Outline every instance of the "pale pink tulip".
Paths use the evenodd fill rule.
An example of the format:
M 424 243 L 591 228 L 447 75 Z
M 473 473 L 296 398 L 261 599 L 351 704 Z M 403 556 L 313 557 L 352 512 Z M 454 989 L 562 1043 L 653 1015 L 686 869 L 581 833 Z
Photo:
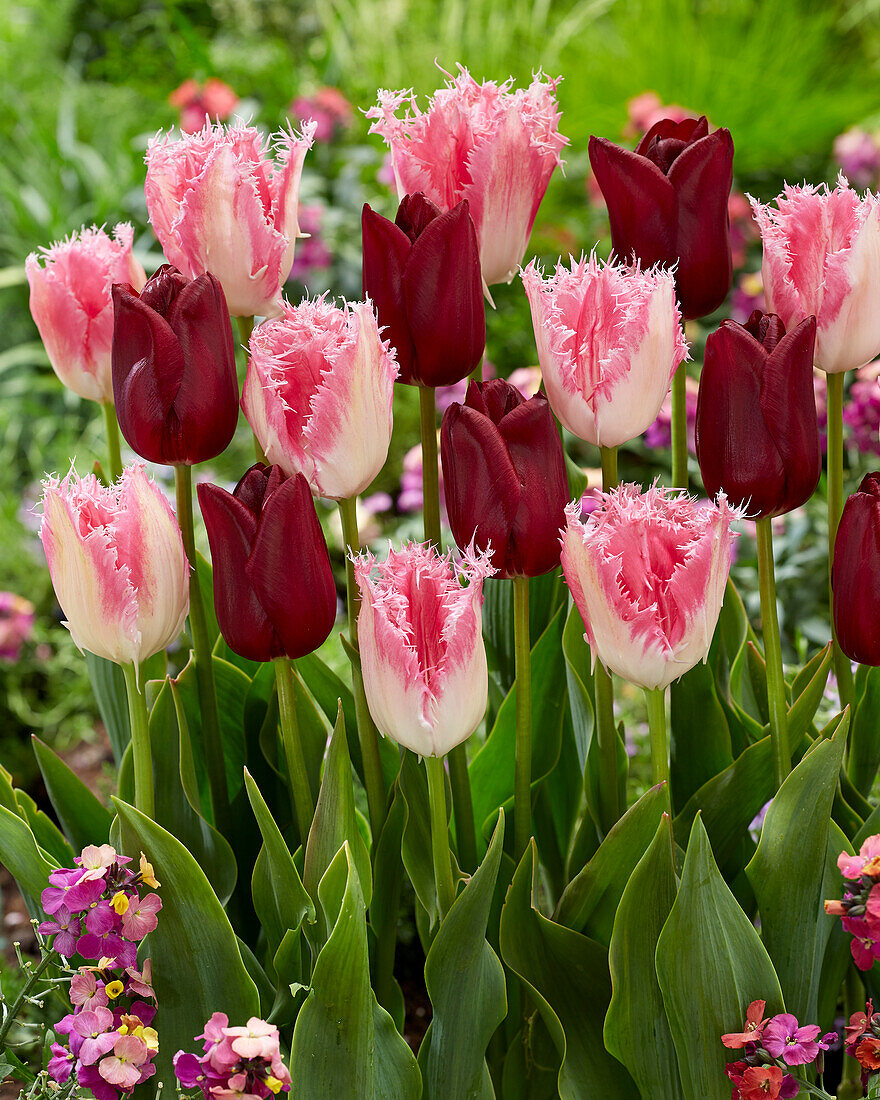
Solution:
M 570 270 L 560 262 L 548 277 L 533 260 L 521 275 L 530 304 L 540 364 L 547 395 L 557 417 L 567 429 L 580 438 L 596 445 L 613 447 L 637 437 L 656 419 L 677 368 L 687 355 L 672 273 L 658 268 L 645 271 L 614 262 L 600 263 L 593 254 L 589 259 L 571 260 Z
M 178 524 L 168 501 L 154 482 L 148 478 L 142 464 L 126 468 L 116 484 L 104 488 L 93 475 L 80 479 L 73 470 L 61 481 L 53 477 L 44 481 L 43 515 L 40 533 L 56 595 L 67 620 L 66 624 L 78 648 L 119 663 L 138 662 L 163 649 L 180 635 L 188 609 L 188 582 L 189 568 Z
M 483 579 L 493 573 L 487 555 L 467 555 L 456 564 L 427 544 L 407 544 L 399 551 L 390 550 L 387 560 L 379 565 L 370 553 L 355 558 L 355 572 L 362 599 L 358 631 L 365 690 L 371 714 L 379 730 L 399 744 L 423 756 L 442 756 L 472 735 L 485 713 L 488 686 L 486 657 L 482 634 Z M 459 576 L 467 580 L 467 588 L 460 583 Z
M 275 316 L 282 308 L 281 289 L 291 270 L 296 239 L 301 235 L 298 226 L 298 195 L 304 158 L 312 143 L 315 125 L 307 122 L 299 135 L 290 130 L 277 132 L 271 139 L 264 138 L 256 128 L 239 123 L 229 126 L 207 124 L 198 132 L 175 139 L 170 135 L 158 135 L 148 146 L 145 194 L 151 223 L 169 262 L 191 279 L 209 271 L 220 280 L 232 316 Z M 268 155 L 270 146 L 276 155 L 274 160 Z
M 315 495 L 337 500 L 353 497 L 368 487 L 385 463 L 391 438 L 393 389 L 398 370 L 394 356 L 380 336 L 377 320 L 370 302 L 344 303 L 341 308 L 322 298 L 292 306 L 285 302 L 281 317 L 264 322 L 251 334 L 250 360 L 241 403 L 245 415 L 269 462 L 280 466 L 288 476 L 301 472 L 307 479 Z
M 644 493 L 635 485 L 626 485 L 601 496 L 595 511 L 582 523 L 580 502 L 569 505 L 562 540 L 562 569 L 567 583 L 583 620 L 592 653 L 609 670 L 646 689 L 663 688 L 707 656 L 718 619 L 729 571 L 734 537 L 730 523 L 739 516 L 720 494 L 717 503 L 697 501 L 678 491 L 653 487 Z
M 528 89 L 512 90 L 512 81 L 477 83 L 462 66 L 432 98 L 422 114 L 411 91 L 379 91 L 379 104 L 365 114 L 375 120 L 370 130 L 380 134 L 389 145 L 399 198 L 421 191 L 443 211 L 467 198 L 479 241 L 483 280 L 488 285 L 511 280 L 524 255 L 535 217 L 555 166 L 561 164 L 560 151 L 567 141 L 558 131 L 559 116 L 555 95 L 558 79 L 548 79 L 537 73 Z M 401 118 L 396 113 L 405 103 L 410 107 Z
M 84 226 L 79 233 L 27 257 L 25 269 L 30 289 L 30 309 L 54 371 L 65 386 L 81 397 L 98 402 L 113 402 L 111 351 L 113 328 L 113 308 L 110 289 L 114 283 L 128 283 L 140 292 L 146 280 L 144 269 L 132 254 L 133 232 L 131 225 L 123 223 L 115 226 L 112 240 L 102 228 Z
M 774 207 L 750 198 L 763 241 L 763 284 L 768 311 L 778 314 L 789 331 L 810 314 L 817 319 L 815 365 L 830 374 L 862 367 L 880 353 L 880 199 L 868 190 L 862 199 L 841 174 L 833 191 L 825 185 L 785 186 Z

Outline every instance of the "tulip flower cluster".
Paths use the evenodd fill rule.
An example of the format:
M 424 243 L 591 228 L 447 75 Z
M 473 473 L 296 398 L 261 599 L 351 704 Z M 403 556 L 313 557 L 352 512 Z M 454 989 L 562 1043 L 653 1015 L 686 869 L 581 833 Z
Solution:
M 849 856 L 845 851 L 838 856 L 837 865 L 845 880 L 845 890 L 841 900 L 825 900 L 825 913 L 834 916 L 840 916 L 843 927 L 851 936 L 850 948 L 854 962 L 861 971 L 870 970 L 875 960 L 880 958 L 880 835 L 874 835 L 863 841 L 858 856 Z
M 726 1072 L 733 1085 L 733 1100 L 760 1100 L 795 1097 L 799 1091 L 799 1082 L 789 1071 L 791 1067 L 813 1065 L 838 1039 L 834 1032 L 820 1036 L 821 1028 L 817 1025 L 799 1026 L 797 1019 L 789 1013 L 783 1013 L 764 1020 L 765 1002 L 757 999 L 748 1006 L 743 1032 L 723 1034 L 721 1038 L 725 1048 L 743 1050 L 742 1058 L 727 1065 Z
M 200 1088 L 205 1099 L 237 1096 L 247 1100 L 254 1098 L 265 1100 L 281 1092 L 290 1092 L 291 1079 L 280 1053 L 278 1028 L 256 1017 L 250 1018 L 245 1026 L 230 1026 L 227 1014 L 215 1012 L 205 1026 L 203 1033 L 194 1038 L 203 1041 L 203 1054 L 199 1056 L 179 1050 L 173 1058 L 174 1071 L 181 1087 L 186 1090 Z

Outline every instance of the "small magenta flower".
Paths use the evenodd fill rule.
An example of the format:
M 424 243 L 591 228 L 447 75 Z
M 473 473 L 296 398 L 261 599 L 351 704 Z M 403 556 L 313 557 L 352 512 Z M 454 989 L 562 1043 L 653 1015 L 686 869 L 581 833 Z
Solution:
M 61 905 L 54 914 L 54 920 L 42 922 L 37 929 L 41 935 L 55 935 L 52 946 L 55 951 L 66 958 L 71 958 L 76 952 L 76 944 L 81 931 L 81 924 L 79 918 L 73 915 L 65 905 Z
M 817 1041 L 821 1028 L 817 1025 L 799 1026 L 797 1019 L 791 1014 L 784 1013 L 775 1016 L 765 1024 L 761 1036 L 761 1044 L 772 1057 L 781 1059 L 789 1065 L 804 1065 L 815 1061 L 821 1047 Z
M 124 934 L 131 941 L 138 942 L 156 928 L 158 922 L 157 915 L 162 906 L 162 901 L 156 893 L 151 893 L 141 899 L 135 894 L 128 908 L 122 915 L 122 926 Z
M 841 922 L 843 927 L 851 936 L 850 948 L 853 959 L 859 969 L 863 971 L 870 970 L 875 960 L 880 958 L 880 942 L 866 919 L 854 917 L 843 916 Z

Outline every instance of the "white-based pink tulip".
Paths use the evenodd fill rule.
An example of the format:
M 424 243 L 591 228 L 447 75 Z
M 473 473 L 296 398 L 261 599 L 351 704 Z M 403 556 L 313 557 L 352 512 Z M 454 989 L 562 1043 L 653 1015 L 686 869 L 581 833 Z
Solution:
M 768 312 L 778 313 L 788 331 L 812 314 L 817 320 L 815 365 L 830 374 L 863 367 L 880 353 L 880 198 L 868 190 L 862 199 L 841 174 L 833 191 L 825 185 L 786 186 L 773 207 L 749 197 L 763 240 L 763 283 Z
M 111 291 L 112 283 L 129 283 L 140 293 L 146 281 L 144 269 L 132 254 L 133 232 L 131 225 L 123 223 L 116 226 L 112 238 L 101 228 L 85 227 L 71 237 L 27 257 L 25 268 L 30 290 L 30 309 L 54 371 L 65 386 L 81 397 L 98 402 L 113 402 L 111 351 L 113 328 L 113 310 Z
M 657 417 L 679 364 L 689 356 L 677 304 L 673 274 L 660 268 L 645 270 L 615 262 L 600 263 L 594 255 L 572 262 L 568 269 L 560 261 L 554 273 L 546 276 L 534 260 L 521 274 L 531 310 L 539 361 L 548 398 L 558 419 L 574 435 L 598 446 L 613 447 L 640 436 Z
M 281 316 L 263 323 L 251 334 L 250 360 L 242 398 L 242 409 L 269 462 L 280 466 L 288 476 L 300 471 L 307 479 L 315 495 L 337 500 L 352 498 L 366 489 L 384 466 L 391 437 L 393 390 L 398 368 L 393 354 L 380 336 L 376 316 L 369 302 L 335 305 L 323 298 L 293 306 L 285 302 Z
M 607 669 L 646 689 L 663 688 L 706 659 L 719 616 L 730 566 L 734 538 L 730 523 L 739 516 L 720 493 L 717 503 L 697 501 L 682 492 L 654 487 L 643 493 L 637 485 L 626 485 L 601 496 L 595 511 L 582 523 L 579 501 L 569 505 L 562 540 L 561 568 L 584 623 L 594 662 L 598 658 Z
M 494 573 L 486 555 L 466 554 L 458 563 L 425 544 L 407 544 L 399 551 L 390 550 L 386 561 L 379 563 L 368 553 L 353 559 L 362 602 L 357 626 L 365 691 L 369 708 L 378 729 L 394 741 L 423 756 L 443 756 L 473 733 L 485 714 L 488 687 L 486 655 L 482 635 L 483 580 Z
M 155 137 L 148 146 L 145 191 L 150 220 L 168 261 L 190 279 L 209 271 L 220 280 L 232 316 L 275 316 L 282 310 L 281 290 L 291 271 L 296 239 L 301 235 L 298 224 L 299 185 L 305 156 L 312 144 L 316 124 L 306 123 L 301 134 L 282 130 L 267 140 L 256 128 L 239 123 L 229 126 L 207 123 L 201 131 L 175 138 L 168 134 Z
M 43 515 L 40 532 L 54 588 L 75 644 L 81 649 L 121 664 L 142 661 L 166 647 L 180 635 L 188 609 L 189 568 L 178 524 L 169 502 L 155 483 L 147 477 L 142 463 L 125 468 L 118 482 L 106 488 L 92 475 L 80 479 L 73 469 L 62 481 L 52 477 L 44 480 Z
M 366 113 L 374 120 L 370 132 L 379 133 L 388 143 L 399 197 L 421 191 L 442 210 L 448 210 L 467 198 L 479 241 L 483 279 L 487 285 L 511 280 L 524 255 L 535 218 L 555 166 L 562 164 L 559 153 L 568 140 L 558 132 L 559 117 L 555 93 L 559 80 L 537 74 L 527 89 L 512 90 L 512 81 L 479 83 L 460 65 L 458 73 L 433 95 L 425 112 L 419 110 L 412 91 L 379 91 L 379 104 Z M 400 118 L 397 113 L 405 103 L 409 108 Z

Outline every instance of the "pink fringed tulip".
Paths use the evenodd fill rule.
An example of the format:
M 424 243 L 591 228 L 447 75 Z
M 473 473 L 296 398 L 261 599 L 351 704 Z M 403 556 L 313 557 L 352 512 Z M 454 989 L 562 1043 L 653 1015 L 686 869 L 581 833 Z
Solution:
M 565 427 L 579 438 L 600 446 L 613 447 L 639 436 L 657 417 L 679 364 L 688 356 L 671 273 L 658 269 L 645 271 L 611 262 L 602 264 L 593 256 L 572 261 L 570 270 L 558 263 L 555 273 L 546 277 L 534 261 L 521 274 L 531 308 L 539 359 L 547 394 L 554 412 Z
M 145 193 L 150 220 L 169 263 L 193 279 L 210 269 L 222 284 L 232 316 L 274 316 L 282 310 L 281 289 L 291 270 L 298 231 L 298 195 L 303 162 L 313 138 L 314 124 L 304 126 L 301 136 L 285 130 L 272 136 L 277 160 L 267 157 L 268 143 L 256 128 L 238 124 L 228 127 L 208 124 L 197 133 L 174 140 L 170 135 L 154 137 L 148 148 Z
M 113 326 L 111 287 L 114 283 L 129 283 L 139 292 L 146 281 L 145 271 L 132 254 L 133 230 L 129 224 L 118 224 L 112 239 L 98 227 L 84 228 L 69 239 L 27 257 L 25 268 L 30 288 L 30 308 L 54 371 L 65 386 L 81 397 L 98 402 L 112 402 L 111 349 Z
M 434 94 L 424 114 L 418 109 L 411 91 L 379 91 L 379 105 L 366 112 L 374 120 L 371 130 L 383 136 L 390 148 L 399 197 L 421 191 L 442 210 L 448 210 L 467 198 L 479 240 L 483 279 L 487 285 L 511 280 L 525 252 L 537 211 L 566 140 L 558 131 L 559 116 L 555 96 L 558 81 L 535 76 L 529 88 L 511 91 L 511 82 L 478 84 L 461 65 L 459 74 Z M 396 113 L 406 101 L 412 109 L 399 118 Z
M 393 389 L 398 367 L 382 337 L 370 302 L 336 306 L 322 297 L 316 301 L 305 300 L 297 307 L 284 303 L 282 317 L 264 322 L 251 334 L 251 356 L 242 399 L 242 409 L 269 462 L 279 465 L 288 474 L 304 473 L 314 494 L 336 500 L 351 498 L 367 488 L 384 465 L 391 437 Z
M 816 316 L 817 326 L 815 365 L 830 374 L 862 367 L 880 353 L 880 199 L 869 191 L 862 200 L 841 175 L 833 191 L 826 186 L 786 186 L 775 207 L 750 199 L 763 239 L 763 282 L 768 311 L 778 314 L 788 330 L 808 316 Z
M 585 636 L 596 658 L 609 670 L 646 689 L 664 688 L 707 656 L 717 622 L 730 567 L 734 536 L 730 523 L 738 515 L 720 494 L 717 504 L 695 501 L 687 495 L 655 487 L 643 493 L 636 485 L 625 485 L 602 496 L 599 506 L 581 523 L 579 501 L 569 505 L 562 540 L 562 569 L 586 628 Z
M 162 650 L 179 636 L 188 610 L 188 564 L 178 524 L 168 501 L 140 464 L 126 468 L 118 483 L 104 488 L 93 475 L 80 479 L 73 470 L 62 481 L 51 477 L 44 482 L 43 517 L 40 532 L 54 588 L 76 646 L 117 663 L 139 662 Z
M 355 573 L 362 597 L 358 633 L 365 690 L 370 711 L 379 730 L 397 743 L 423 756 L 442 756 L 469 737 L 483 717 L 487 701 L 487 665 L 482 633 L 483 579 L 493 573 L 485 555 L 466 555 L 458 565 L 426 544 L 408 544 L 399 551 L 390 550 L 387 560 L 380 564 L 368 553 L 355 559 Z M 459 574 L 467 580 L 467 588 L 460 585 Z

